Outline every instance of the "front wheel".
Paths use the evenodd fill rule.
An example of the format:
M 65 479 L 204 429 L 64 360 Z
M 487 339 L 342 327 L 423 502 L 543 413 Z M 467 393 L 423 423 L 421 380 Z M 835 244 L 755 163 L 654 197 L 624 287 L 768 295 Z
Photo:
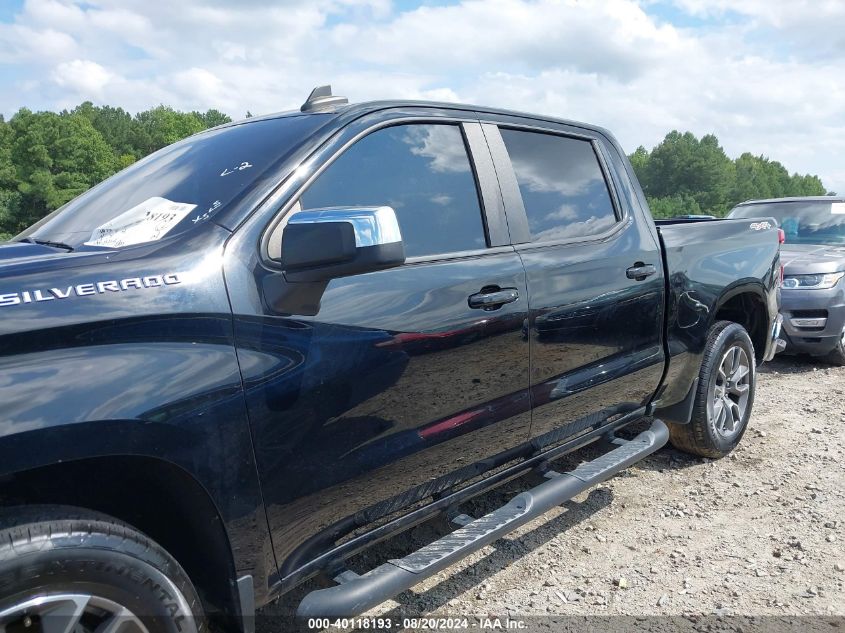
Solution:
M 680 450 L 704 457 L 721 458 L 728 454 L 737 446 L 747 427 L 753 406 L 756 383 L 756 369 L 753 345 L 745 329 L 735 322 L 719 321 L 710 329 L 699 375 L 699 380 L 690 424 L 669 424 L 671 444 Z
M 836 346 L 827 356 L 826 359 L 829 363 L 838 366 L 845 366 L 845 327 L 842 332 Z
M 65 506 L 24 506 L 4 509 L 0 515 L 0 633 L 200 633 L 204 630 L 201 605 L 193 586 L 179 564 L 158 545 L 129 526 L 108 516 Z

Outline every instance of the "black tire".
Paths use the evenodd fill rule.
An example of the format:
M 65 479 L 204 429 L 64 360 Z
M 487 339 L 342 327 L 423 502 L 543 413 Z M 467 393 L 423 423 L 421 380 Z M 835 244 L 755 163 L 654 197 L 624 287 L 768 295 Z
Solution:
M 670 439 L 673 446 L 686 452 L 699 456 L 717 459 L 727 455 L 737 446 L 747 427 L 753 406 L 756 383 L 756 369 L 753 345 L 747 332 L 741 325 L 733 322 L 719 321 L 710 328 L 701 367 L 691 420 L 689 424 L 669 423 Z M 717 429 L 717 421 L 710 405 L 712 401 L 720 366 L 727 352 L 736 347 L 744 350 L 748 361 L 748 396 L 743 414 L 738 416 L 730 433 Z
M 0 511 L 0 614 L 6 613 L 7 630 L 15 630 L 21 605 L 33 599 L 48 596 L 62 607 L 59 595 L 92 596 L 90 603 L 110 603 L 126 609 L 151 633 L 202 633 L 206 630 L 201 604 L 193 585 L 180 565 L 155 542 L 126 524 L 106 515 L 68 506 L 44 506 L 9 507 Z M 90 606 L 96 613 L 85 613 L 86 622 L 112 615 Z M 46 617 L 49 613 L 30 615 L 24 617 Z
M 845 332 L 844 330 L 836 346 L 825 358 L 827 362 L 836 366 L 845 366 Z

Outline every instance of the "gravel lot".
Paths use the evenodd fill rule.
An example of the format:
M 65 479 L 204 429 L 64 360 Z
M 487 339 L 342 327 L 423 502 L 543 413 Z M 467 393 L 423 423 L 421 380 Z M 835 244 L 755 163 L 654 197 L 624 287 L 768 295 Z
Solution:
M 399 618 L 423 614 L 444 616 L 629 615 L 664 615 L 845 616 L 845 375 L 845 370 L 784 356 L 761 369 L 752 422 L 736 453 L 720 461 L 703 460 L 666 448 L 622 474 L 535 521 L 369 613 Z M 526 482 L 516 482 L 468 503 L 465 512 L 479 517 L 526 487 Z M 363 572 L 380 562 L 408 550 L 408 534 L 355 560 L 352 568 Z M 416 547 L 436 537 L 438 525 L 423 525 L 409 533 Z M 266 610 L 267 614 L 285 614 L 301 599 L 303 588 Z

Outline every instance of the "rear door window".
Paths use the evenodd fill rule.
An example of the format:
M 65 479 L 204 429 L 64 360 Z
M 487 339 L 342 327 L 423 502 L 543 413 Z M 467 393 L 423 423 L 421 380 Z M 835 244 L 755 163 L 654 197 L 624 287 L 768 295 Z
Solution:
M 528 221 L 532 242 L 544 242 L 586 237 L 607 232 L 618 220 L 603 172 L 591 141 L 543 133 L 501 128 L 501 133 L 515 172 Z
M 442 124 L 408 124 L 380 129 L 359 140 L 332 163 L 309 187 L 299 199 L 303 209 L 345 206 L 391 206 L 396 213 L 405 245 L 406 255 L 410 257 L 441 254 L 486 248 L 487 244 L 477 186 L 461 129 L 458 125 Z

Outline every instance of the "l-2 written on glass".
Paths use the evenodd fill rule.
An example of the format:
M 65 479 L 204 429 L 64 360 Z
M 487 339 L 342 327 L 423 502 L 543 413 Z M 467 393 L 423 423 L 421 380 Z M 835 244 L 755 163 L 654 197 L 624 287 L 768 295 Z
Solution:
M 238 171 L 242 171 L 249 168 L 253 167 L 253 165 L 247 161 L 245 161 L 231 169 L 227 168 L 222 171 L 220 175 L 221 177 L 225 177 Z

